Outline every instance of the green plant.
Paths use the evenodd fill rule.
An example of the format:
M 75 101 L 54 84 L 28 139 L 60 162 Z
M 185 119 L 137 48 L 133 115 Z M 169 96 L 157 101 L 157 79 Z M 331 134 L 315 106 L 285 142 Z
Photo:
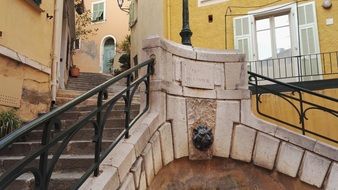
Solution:
M 10 133 L 21 126 L 22 121 L 21 120 L 17 115 L 14 109 L 9 111 L 5 111 L 0 113 L 0 138 L 1 138 Z

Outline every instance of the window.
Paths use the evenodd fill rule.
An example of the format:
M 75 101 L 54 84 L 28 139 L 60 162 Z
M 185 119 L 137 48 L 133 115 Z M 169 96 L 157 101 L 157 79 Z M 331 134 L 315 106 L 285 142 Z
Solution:
M 35 4 L 39 6 L 41 4 L 41 0 L 33 0 Z
M 105 1 L 96 1 L 98 2 L 93 2 L 92 5 L 92 22 L 97 22 L 104 21 L 105 19 Z
M 273 78 L 286 78 L 294 76 L 315 75 L 320 73 L 320 60 L 310 60 L 311 55 L 308 61 L 306 58 L 298 59 L 295 56 L 303 56 L 316 53 L 319 53 L 319 45 L 315 6 L 314 2 L 307 3 L 299 4 L 297 9 L 296 4 L 287 6 L 283 5 L 250 12 L 248 16 L 235 17 L 233 21 L 234 29 L 234 44 L 235 48 L 246 54 L 246 59 L 253 62 L 249 63 L 249 70 Z M 310 78 L 302 77 L 302 81 Z M 299 80 L 295 76 L 292 80 Z M 297 23 L 299 17 L 299 23 Z
M 76 50 L 80 49 L 81 47 L 81 43 L 80 39 L 75 39 L 73 43 L 73 49 Z

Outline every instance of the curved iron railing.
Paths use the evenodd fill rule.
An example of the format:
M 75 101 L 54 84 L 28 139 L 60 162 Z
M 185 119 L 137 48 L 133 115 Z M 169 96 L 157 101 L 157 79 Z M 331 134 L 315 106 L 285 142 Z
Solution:
M 154 72 L 153 64 L 155 59 L 150 59 L 124 72 L 87 92 L 64 105 L 38 118 L 27 124 L 0 140 L 0 151 L 5 149 L 32 131 L 42 126 L 43 130 L 41 144 L 37 149 L 26 156 L 10 169 L 4 172 L 0 178 L 0 189 L 4 189 L 20 176 L 25 173 L 32 173 L 35 179 L 35 189 L 44 190 L 48 188 L 53 170 L 62 153 L 74 135 L 87 124 L 91 123 L 95 130 L 94 138 L 93 142 L 95 142 L 94 163 L 90 165 L 83 175 L 75 184 L 72 189 L 78 189 L 89 176 L 94 172 L 94 176 L 98 176 L 100 164 L 123 137 L 128 138 L 129 134 L 129 130 L 135 123 L 149 108 L 149 89 L 150 77 Z M 125 119 L 124 131 L 104 150 L 102 150 L 102 145 L 103 131 L 109 114 L 119 99 L 123 99 L 124 103 Z M 59 116 L 69 110 L 97 94 L 97 106 L 91 110 L 89 114 L 75 122 L 71 127 L 64 131 L 54 138 L 51 137 L 52 128 L 56 126 L 60 127 L 60 123 Z M 145 84 L 146 104 L 145 108 L 130 122 L 131 103 L 136 91 L 141 84 Z M 105 93 L 109 87 L 115 84 L 119 81 L 127 77 L 126 87 L 111 98 L 104 101 Z M 133 74 L 146 66 L 146 74 L 133 81 L 131 80 Z M 55 144 L 59 146 L 53 151 L 52 159 L 47 159 L 51 149 Z M 40 158 L 38 166 L 36 167 L 30 165 L 36 158 Z
M 324 135 L 308 129 L 305 121 L 309 119 L 307 115 L 309 111 L 316 110 L 322 111 L 337 118 L 337 124 L 338 122 L 338 99 L 321 94 L 299 87 L 278 81 L 252 72 L 248 72 L 249 76 L 249 85 L 252 85 L 251 89 L 255 95 L 256 99 L 256 109 L 258 113 L 263 116 L 273 120 L 292 127 L 302 131 L 302 134 L 305 135 L 308 133 L 333 142 L 338 144 L 338 139 L 333 139 L 329 137 Z M 297 124 L 280 119 L 271 115 L 271 113 L 263 113 L 260 108 L 260 104 L 262 103 L 261 95 L 269 93 L 281 98 L 287 102 L 298 113 L 299 123 Z M 271 85 L 262 85 L 258 82 L 262 80 L 264 80 L 277 85 L 282 86 L 287 89 L 288 92 L 283 93 L 274 89 L 273 89 Z M 328 101 L 332 108 L 325 107 L 319 103 L 311 102 L 304 99 L 304 95 L 313 96 L 319 99 L 321 103 L 324 101 Z M 333 127 L 338 127 L 337 125 Z

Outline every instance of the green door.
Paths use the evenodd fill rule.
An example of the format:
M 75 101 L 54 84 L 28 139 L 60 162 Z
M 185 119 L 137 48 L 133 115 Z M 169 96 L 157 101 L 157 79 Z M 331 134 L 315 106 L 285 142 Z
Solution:
M 114 61 L 115 51 L 115 42 L 113 38 L 110 38 L 106 40 L 104 44 L 103 61 L 103 73 L 112 73 L 113 70 L 112 65 Z

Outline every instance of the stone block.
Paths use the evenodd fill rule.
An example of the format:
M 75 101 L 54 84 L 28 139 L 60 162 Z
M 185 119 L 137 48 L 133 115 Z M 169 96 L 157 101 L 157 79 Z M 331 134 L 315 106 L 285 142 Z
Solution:
M 325 188 L 327 190 L 338 190 L 338 163 L 333 163 L 329 174 L 327 182 Z
M 213 148 L 212 145 L 208 150 L 202 151 L 198 150 L 194 145 L 193 140 L 193 130 L 197 128 L 198 126 L 203 125 L 212 130 L 212 134 L 215 134 L 216 116 L 216 110 L 217 104 L 216 100 L 203 99 L 191 98 L 187 98 L 187 105 L 188 125 L 188 129 L 189 137 L 188 135 L 189 145 L 189 159 L 194 160 L 198 160 L 211 159 L 213 154 L 212 152 Z
M 146 174 L 144 170 L 141 174 L 140 182 L 138 190 L 147 190 L 147 189 Z
M 174 147 L 174 155 L 176 159 L 183 157 L 188 156 L 188 131 L 186 113 L 186 102 L 185 98 L 171 96 L 167 96 L 167 120 L 171 120 L 172 122 L 173 143 Z
M 122 142 L 124 143 L 120 143 L 112 150 L 113 155 L 111 158 L 111 164 L 118 169 L 119 176 L 121 181 L 126 177 L 131 167 L 136 160 L 134 145 L 126 143 Z
M 149 138 L 150 140 L 149 128 L 148 130 L 148 125 L 144 123 L 140 123 L 142 124 L 135 124 L 135 125 L 130 131 L 130 137 L 124 141 L 127 143 L 134 145 L 135 151 L 136 156 L 139 156 L 148 142 Z M 144 117 L 148 118 L 149 117 L 154 117 L 152 116 L 156 114 L 148 114 Z
M 220 50 L 201 48 L 194 48 L 196 53 L 197 53 L 197 60 L 209 61 L 216 62 L 237 62 L 242 61 L 245 59 L 245 55 L 233 50 Z
M 322 185 L 328 170 L 331 162 L 327 159 L 313 153 L 306 151 L 304 155 L 304 157 L 302 165 L 300 171 L 300 180 L 309 184 L 317 186 L 320 189 Z
M 136 190 L 134 182 L 133 175 L 130 173 L 129 172 L 126 178 L 123 182 L 119 189 L 120 190 Z
M 149 131 L 151 135 L 152 134 L 157 130 L 160 125 L 158 124 L 161 124 L 165 122 L 166 120 L 166 94 L 163 92 L 151 92 L 150 95 L 150 112 L 153 113 L 157 113 L 158 115 L 158 117 L 154 125 L 150 125 Z
M 231 150 L 231 158 L 238 160 L 244 161 L 245 162 L 249 162 L 251 161 L 254 144 L 256 135 L 256 131 L 243 125 L 237 125 L 234 130 L 233 140 Z
M 278 127 L 276 131 L 276 132 L 275 136 L 285 141 L 290 142 L 305 149 L 313 151 L 316 143 L 316 140 L 315 140 L 311 138 L 294 132 L 290 130 L 284 128 Z
M 275 161 L 279 146 L 280 140 L 269 135 L 264 134 L 259 132 L 257 135 L 256 140 L 255 148 L 253 156 L 253 163 L 256 165 L 272 170 L 274 166 Z
M 163 165 L 167 165 L 168 164 L 174 160 L 174 151 L 173 146 L 172 133 L 171 124 L 169 123 L 164 123 L 159 129 L 160 136 L 161 146 L 162 155 Z
M 324 143 L 319 141 L 317 141 L 314 148 L 314 152 L 318 154 L 326 157 L 331 159 L 335 161 L 338 161 L 338 149 L 335 147 Z
M 251 98 L 250 91 L 248 90 L 238 89 L 240 90 L 232 90 L 216 89 L 216 97 L 217 99 L 230 100 L 234 100 L 249 99 Z
M 165 82 L 165 81 L 161 84 L 163 84 L 163 88 L 167 93 L 172 95 L 183 96 L 183 87 L 177 82 Z
M 215 63 L 214 66 L 214 82 L 216 86 L 220 86 L 223 90 L 225 88 L 225 84 L 224 67 L 224 63 Z
M 160 36 L 156 35 L 153 35 L 148 37 L 142 41 L 142 48 L 145 49 L 152 48 L 161 47 L 161 40 Z
M 182 86 L 194 88 L 205 89 L 214 89 L 214 83 L 215 85 L 214 78 L 214 74 L 215 76 L 214 69 L 214 64 L 211 63 L 199 62 L 191 60 L 183 60 L 182 63 Z
M 105 166 L 103 167 L 101 167 L 100 170 L 102 170 L 102 173 L 97 177 L 90 178 L 86 180 L 86 182 L 78 189 L 83 190 L 94 190 L 98 189 L 105 190 L 115 190 L 120 186 L 120 182 L 117 169 L 113 167 Z
M 229 158 L 232 137 L 233 127 L 233 123 L 235 122 L 239 122 L 239 106 L 240 106 L 239 102 L 235 101 L 217 101 L 216 120 L 216 124 L 214 137 L 213 154 L 213 155 L 221 157 L 224 157 Z
M 152 151 L 154 167 L 154 173 L 155 175 L 159 172 L 162 167 L 162 156 L 161 149 L 160 136 L 158 131 L 156 131 L 150 140 L 150 142 L 152 145 Z
M 249 99 L 247 100 L 241 100 L 241 123 L 242 123 L 255 129 L 257 129 L 257 130 L 268 134 L 275 135 L 276 131 L 278 127 L 275 125 L 271 123 L 265 121 L 258 118 L 252 113 L 251 108 L 251 100 Z
M 166 50 L 174 55 L 182 57 L 189 59 L 196 59 L 196 53 L 192 47 L 191 46 L 187 46 L 185 45 L 179 44 L 175 42 L 163 39 L 161 39 L 161 47 L 165 50 Z
M 152 148 L 150 143 L 148 143 L 143 152 L 142 155 L 144 162 L 145 171 L 147 183 L 148 187 L 149 186 L 154 178 L 154 165 L 153 161 Z
M 183 95 L 187 97 L 203 98 L 208 99 L 216 99 L 216 91 L 214 90 L 206 90 L 194 88 L 183 87 Z
M 279 151 L 278 156 L 276 162 L 276 167 L 277 171 L 290 176 L 295 178 L 298 172 L 304 151 L 302 148 L 293 145 L 285 142 L 282 142 Z
M 175 56 L 173 56 L 173 69 L 174 67 L 173 72 L 174 80 L 177 81 L 181 82 L 182 80 L 182 66 L 183 58 Z
M 248 89 L 246 68 L 246 64 L 237 62 L 238 63 L 226 63 L 225 66 L 225 88 L 228 90 L 244 89 Z
M 133 165 L 131 169 L 132 170 L 130 170 L 133 175 L 135 185 L 136 189 L 138 189 L 140 184 L 141 173 L 143 169 L 143 159 L 142 157 L 138 157 L 138 158 L 134 164 Z

